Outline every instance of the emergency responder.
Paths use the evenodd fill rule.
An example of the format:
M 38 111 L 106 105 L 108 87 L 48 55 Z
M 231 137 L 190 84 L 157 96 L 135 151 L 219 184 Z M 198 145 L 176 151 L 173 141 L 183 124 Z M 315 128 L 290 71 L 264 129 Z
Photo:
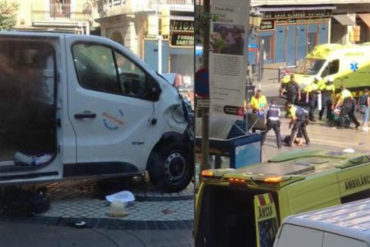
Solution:
M 352 95 L 350 91 L 346 89 L 342 84 L 340 87 L 341 91 L 339 95 L 338 99 L 334 107 L 334 109 L 338 107 L 341 107 L 340 116 L 340 123 L 339 128 L 343 128 L 344 126 L 345 117 L 348 113 L 348 115 L 351 120 L 355 125 L 356 130 L 360 125 L 359 121 L 357 120 L 354 114 L 355 110 L 355 103 Z
M 258 117 L 262 120 L 264 120 L 264 111 L 267 107 L 267 102 L 266 98 L 262 93 L 260 89 L 258 89 L 255 94 L 251 99 L 250 104 L 251 109 L 252 107 L 252 112 L 258 115 Z
M 282 144 L 280 129 L 280 123 L 281 125 L 280 118 L 280 109 L 276 104 L 275 100 L 272 100 L 270 105 L 267 110 L 266 117 L 267 121 L 266 125 L 267 129 L 262 135 L 262 146 L 264 142 L 268 131 L 270 131 L 272 129 L 274 130 L 276 138 L 276 142 L 279 149 L 281 148 Z
M 309 118 L 307 110 L 301 107 L 297 106 L 294 105 L 289 102 L 286 102 L 285 106 L 288 113 L 291 119 L 291 120 L 289 124 L 289 128 L 292 128 L 291 135 L 290 137 L 288 146 L 292 146 L 293 143 L 296 138 L 297 133 L 300 132 L 302 133 L 307 145 L 311 144 L 310 143 L 310 139 L 309 139 L 306 127 L 308 124 L 308 118 Z
M 303 89 L 305 97 L 305 103 L 308 103 L 309 107 L 309 120 L 313 122 L 315 122 L 316 121 L 314 115 L 315 110 L 317 105 L 318 84 L 319 79 L 318 78 L 314 78 L 314 80 Z
M 290 80 L 288 83 L 282 84 L 280 92 L 280 96 L 283 97 L 283 95 L 286 91 L 287 97 L 287 101 L 288 101 L 293 104 L 296 104 L 298 100 L 299 102 L 301 99 L 301 92 L 300 88 L 298 84 L 295 80 L 294 78 L 294 74 L 291 74 L 290 76 Z
M 330 76 L 326 82 L 325 83 L 323 79 L 321 82 L 318 86 L 320 91 L 321 91 L 322 103 L 322 108 L 319 113 L 319 119 L 322 120 L 322 117 L 325 109 L 326 107 L 327 112 L 326 116 L 326 120 L 331 120 L 332 118 L 332 98 L 334 97 L 335 91 L 335 87 L 333 83 L 333 80 Z

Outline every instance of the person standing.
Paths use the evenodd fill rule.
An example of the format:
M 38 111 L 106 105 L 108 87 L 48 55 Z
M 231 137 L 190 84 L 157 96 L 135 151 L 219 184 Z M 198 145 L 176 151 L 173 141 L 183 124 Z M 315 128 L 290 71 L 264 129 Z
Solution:
M 276 138 L 276 142 L 279 149 L 281 148 L 282 144 L 280 128 L 281 123 L 280 120 L 280 109 L 276 104 L 275 100 L 271 100 L 271 104 L 268 108 L 266 115 L 267 122 L 266 124 L 267 130 L 263 133 L 262 138 L 262 144 L 263 146 L 267 133 L 272 129 L 273 129 L 275 133 Z
M 322 108 L 319 113 L 319 118 L 321 121 L 326 107 L 326 120 L 331 120 L 332 118 L 332 97 L 334 96 L 335 92 L 335 87 L 333 83 L 333 80 L 330 76 L 327 81 L 324 84 L 323 80 L 322 83 L 318 85 L 320 92 L 321 90 L 322 102 Z
M 291 119 L 290 123 L 289 124 L 289 128 L 293 128 L 292 129 L 289 141 L 288 146 L 292 146 L 293 143 L 296 138 L 298 132 L 301 132 L 306 141 L 306 145 L 310 145 L 310 140 L 308 136 L 307 130 L 306 128 L 308 124 L 308 120 L 309 116 L 308 115 L 308 111 L 301 107 L 297 106 L 294 105 L 287 101 L 285 106 L 288 113 Z
M 313 122 L 315 122 L 316 121 L 314 115 L 315 110 L 317 105 L 318 84 L 319 79 L 315 78 L 314 81 L 307 85 L 304 89 L 305 96 L 306 102 L 307 103 L 309 104 L 309 120 Z
M 360 124 L 356 118 L 354 114 L 355 110 L 355 106 L 353 97 L 350 91 L 346 89 L 342 84 L 340 87 L 341 91 L 338 99 L 334 107 L 334 109 L 340 106 L 341 106 L 341 110 L 340 112 L 339 119 L 340 123 L 339 128 L 344 128 L 345 116 L 348 114 L 349 117 L 354 124 L 356 129 L 360 126 Z
M 252 112 L 258 115 L 258 117 L 262 120 L 264 120 L 264 110 L 265 110 L 267 106 L 267 102 L 266 98 L 262 93 L 260 89 L 258 89 L 255 94 L 251 99 L 250 104 L 251 109 L 252 107 Z
M 287 97 L 287 102 L 288 100 L 291 104 L 295 104 L 298 103 L 296 102 L 301 100 L 301 92 L 300 88 L 298 84 L 295 80 L 294 74 L 291 74 L 290 77 L 290 81 L 284 85 L 283 83 L 282 85 L 280 93 L 281 98 L 286 91 Z
M 366 132 L 368 132 L 368 120 L 369 114 L 370 98 L 369 94 L 368 89 L 364 89 L 364 94 L 359 97 L 359 101 L 360 111 L 362 115 L 363 113 L 362 124 L 362 130 Z

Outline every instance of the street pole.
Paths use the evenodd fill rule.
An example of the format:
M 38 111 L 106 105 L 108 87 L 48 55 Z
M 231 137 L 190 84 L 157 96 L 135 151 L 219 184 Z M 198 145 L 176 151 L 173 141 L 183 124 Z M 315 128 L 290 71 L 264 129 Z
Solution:
M 157 37 L 158 41 L 158 73 L 161 74 L 162 74 L 162 36 L 160 35 Z
M 264 40 L 262 39 L 260 39 L 259 44 L 259 56 L 258 73 L 258 80 L 259 82 L 258 89 L 261 89 L 261 85 L 263 70 L 264 51 Z
M 202 106 L 201 110 L 202 122 L 202 131 L 201 152 L 202 154 L 201 171 L 205 170 L 210 169 L 209 162 L 209 107 Z M 203 0 L 203 14 L 206 18 L 205 25 L 201 27 L 205 29 L 203 29 L 203 37 L 202 41 L 203 49 L 203 68 L 209 69 L 209 59 L 210 27 L 210 19 L 208 18 L 210 13 L 210 0 Z

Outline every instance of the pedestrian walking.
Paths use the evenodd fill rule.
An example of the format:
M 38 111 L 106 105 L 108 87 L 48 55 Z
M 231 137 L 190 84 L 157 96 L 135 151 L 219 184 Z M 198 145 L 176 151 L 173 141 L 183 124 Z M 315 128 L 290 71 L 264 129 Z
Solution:
M 290 81 L 284 85 L 283 83 L 282 86 L 280 93 L 281 98 L 285 92 L 287 95 L 287 101 L 288 101 L 292 104 L 296 104 L 297 102 L 301 100 L 301 92 L 300 88 L 298 84 L 295 80 L 294 74 L 291 74 L 290 77 Z
M 318 78 L 315 78 L 314 80 L 303 89 L 305 96 L 306 103 L 308 103 L 309 107 L 309 120 L 313 122 L 316 122 L 314 114 L 317 104 L 318 85 Z
M 355 112 L 355 106 L 353 97 L 350 91 L 348 90 L 342 85 L 340 88 L 341 90 L 337 101 L 334 107 L 334 109 L 338 107 L 341 107 L 341 109 L 339 117 L 340 124 L 338 128 L 344 128 L 345 117 L 348 113 L 348 115 L 351 120 L 355 125 L 356 130 L 360 125 L 359 121 L 357 120 L 354 114 Z
M 370 98 L 369 94 L 368 89 L 364 89 L 364 94 L 359 97 L 359 110 L 362 115 L 363 113 L 362 122 L 362 130 L 366 132 L 368 132 L 368 120 L 369 114 Z
M 333 99 L 335 92 L 335 87 L 333 81 L 333 80 L 330 76 L 326 82 L 322 81 L 322 83 L 318 85 L 320 92 L 321 90 L 322 102 L 322 108 L 319 113 L 319 118 L 321 121 L 325 110 L 326 108 L 326 119 L 327 121 L 331 121 L 332 119 L 332 109 Z
M 272 100 L 270 105 L 267 110 L 266 116 L 267 122 L 266 124 L 267 130 L 263 133 L 262 138 L 262 144 L 263 146 L 267 133 L 272 129 L 273 129 L 275 133 L 277 147 L 280 149 L 282 145 L 281 135 L 280 128 L 281 123 L 280 120 L 280 109 L 276 104 L 275 100 Z
M 302 134 L 305 139 L 307 145 L 311 144 L 310 143 L 310 139 L 309 139 L 306 127 L 307 127 L 308 123 L 309 116 L 308 111 L 301 107 L 297 106 L 294 105 L 289 102 L 286 102 L 286 109 L 291 119 L 291 120 L 289 124 L 289 128 L 292 128 L 288 146 L 292 146 L 293 143 L 296 138 L 298 132 L 301 132 Z

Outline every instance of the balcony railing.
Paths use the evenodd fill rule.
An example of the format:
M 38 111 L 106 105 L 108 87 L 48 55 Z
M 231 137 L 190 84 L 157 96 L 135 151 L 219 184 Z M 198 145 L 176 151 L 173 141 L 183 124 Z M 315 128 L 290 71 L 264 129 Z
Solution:
M 66 23 L 71 22 L 86 21 L 90 19 L 91 15 L 91 9 L 86 9 L 86 6 L 81 6 L 76 8 L 77 10 L 71 8 L 71 4 L 62 4 L 56 3 L 58 4 L 50 4 L 49 9 L 45 6 L 33 5 L 31 9 L 32 17 L 32 23 L 47 23 L 51 22 L 56 23 L 61 22 Z

